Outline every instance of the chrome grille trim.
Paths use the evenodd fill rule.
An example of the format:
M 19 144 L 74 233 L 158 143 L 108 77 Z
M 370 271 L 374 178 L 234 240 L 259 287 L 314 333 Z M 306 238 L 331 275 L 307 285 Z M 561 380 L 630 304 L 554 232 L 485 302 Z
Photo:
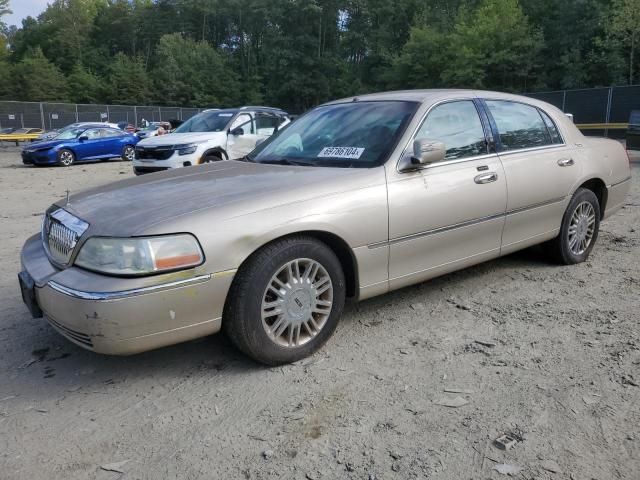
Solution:
M 62 209 L 58 209 L 47 214 L 43 220 L 42 237 L 43 243 L 48 254 L 51 260 L 60 265 L 68 265 L 79 239 L 89 226 L 89 224 L 81 220 Z

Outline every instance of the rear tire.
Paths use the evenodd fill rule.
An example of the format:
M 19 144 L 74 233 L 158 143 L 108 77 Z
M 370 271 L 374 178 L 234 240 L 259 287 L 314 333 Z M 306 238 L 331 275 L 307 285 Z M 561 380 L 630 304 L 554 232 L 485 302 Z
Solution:
M 58 153 L 57 159 L 59 164 L 66 167 L 71 166 L 75 161 L 75 155 L 71 150 L 65 149 L 61 149 Z
M 121 157 L 123 161 L 133 161 L 135 158 L 135 149 L 134 147 L 130 145 L 126 145 L 123 149 Z
M 559 235 L 555 238 L 542 245 L 549 256 L 556 262 L 567 265 L 582 263 L 587 259 L 593 248 L 598 237 L 601 212 L 598 199 L 593 191 L 581 187 L 574 194 L 564 214 Z
M 275 241 L 254 253 L 237 273 L 227 298 L 223 319 L 223 328 L 234 344 L 243 352 L 259 362 L 269 365 L 276 365 L 294 362 L 312 354 L 322 347 L 335 331 L 344 306 L 346 290 L 344 274 L 339 260 L 329 247 L 312 237 L 296 236 Z

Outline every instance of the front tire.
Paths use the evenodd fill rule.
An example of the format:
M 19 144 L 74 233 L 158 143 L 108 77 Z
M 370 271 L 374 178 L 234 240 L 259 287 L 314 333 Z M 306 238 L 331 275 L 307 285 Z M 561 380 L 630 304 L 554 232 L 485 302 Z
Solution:
M 129 145 L 128 145 L 123 148 L 123 149 L 121 157 L 123 161 L 130 161 L 132 162 L 135 158 L 135 150 L 133 146 Z
M 205 164 L 221 161 L 223 160 L 222 155 L 222 154 L 215 153 L 217 154 L 208 154 L 202 159 L 202 163 Z
M 582 263 L 587 259 L 593 248 L 598 237 L 601 214 L 599 201 L 593 191 L 581 187 L 574 194 L 564 214 L 559 235 L 554 239 L 545 244 L 548 253 L 554 261 L 567 265 Z
M 275 365 L 294 362 L 312 354 L 322 347 L 334 332 L 343 310 L 345 299 L 345 277 L 339 260 L 329 247 L 312 237 L 296 236 L 275 241 L 254 253 L 240 269 L 229 292 L 223 319 L 223 328 L 234 344 L 243 352 L 259 362 L 269 365 Z
M 59 164 L 65 167 L 71 166 L 75 161 L 75 155 L 71 150 L 65 149 L 61 149 L 58 153 L 57 159 Z

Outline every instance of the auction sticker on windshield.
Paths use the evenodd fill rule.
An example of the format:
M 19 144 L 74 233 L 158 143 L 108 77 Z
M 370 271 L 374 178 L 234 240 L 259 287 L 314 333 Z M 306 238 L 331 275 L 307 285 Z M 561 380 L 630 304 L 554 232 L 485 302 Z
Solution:
M 338 158 L 359 159 L 364 152 L 365 148 L 353 147 L 326 147 L 321 150 L 317 156 L 319 158 Z

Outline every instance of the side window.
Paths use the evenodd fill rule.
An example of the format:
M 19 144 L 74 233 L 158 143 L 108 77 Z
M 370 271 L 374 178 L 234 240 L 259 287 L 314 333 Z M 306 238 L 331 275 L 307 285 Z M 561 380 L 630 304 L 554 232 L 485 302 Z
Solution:
M 264 136 L 269 136 L 275 133 L 276 129 L 281 122 L 280 118 L 276 116 L 270 115 L 261 114 L 257 113 L 255 117 L 256 129 L 256 134 Z
M 488 153 L 484 130 L 476 108 L 472 101 L 465 100 L 451 102 L 439 105 L 430 112 L 416 135 L 416 139 L 438 140 L 444 143 L 447 149 L 445 159 L 450 160 L 459 159 L 481 155 Z
M 124 132 L 120 130 L 112 129 L 105 129 L 104 134 L 105 137 L 110 137 L 108 138 L 116 137 L 120 137 L 124 135 Z
M 238 128 L 242 129 L 245 135 L 250 134 L 254 132 L 253 120 L 249 114 L 241 114 L 232 122 L 231 130 Z
M 100 138 L 101 134 L 101 129 L 89 129 L 84 132 L 80 135 L 87 137 L 89 140 L 96 139 Z
M 563 140 L 556 125 L 551 118 L 545 111 L 539 110 L 539 111 L 548 130 L 553 144 L 562 144 Z
M 498 129 L 503 150 L 513 150 L 531 148 L 549 145 L 552 143 L 550 134 L 537 108 L 525 104 L 507 101 L 498 101 L 488 100 L 486 103 L 496 123 Z

